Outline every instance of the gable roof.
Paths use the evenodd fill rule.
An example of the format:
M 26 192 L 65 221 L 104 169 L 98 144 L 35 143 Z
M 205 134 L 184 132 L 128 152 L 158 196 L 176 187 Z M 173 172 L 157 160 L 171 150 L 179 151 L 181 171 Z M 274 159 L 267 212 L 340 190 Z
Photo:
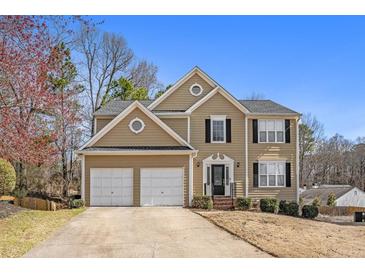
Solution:
M 354 188 L 353 186 L 347 185 L 323 185 L 316 188 L 311 188 L 304 191 L 299 196 L 303 198 L 306 203 L 311 202 L 317 197 L 319 197 L 323 205 L 327 202 L 328 196 L 330 193 L 334 193 L 336 195 L 336 199 L 340 198 L 342 196 Z
M 271 100 L 238 100 L 241 104 L 247 108 L 251 113 L 258 114 L 300 114 L 290 109 Z
M 136 100 L 126 100 L 114 99 L 105 104 L 105 105 L 96 111 L 95 110 L 94 115 L 98 116 L 99 115 L 117 115 L 125 109 L 135 101 Z M 140 103 L 146 107 L 154 101 L 151 100 L 139 100 Z
M 212 87 L 219 86 L 218 83 L 213 80 L 210 76 L 203 71 L 197 66 L 194 67 L 194 68 L 187 73 L 181 78 L 171 87 L 164 93 L 158 98 L 148 106 L 148 109 L 152 110 L 157 106 L 164 100 L 169 96 L 176 90 L 195 73 L 205 80 L 208 84 L 212 86 Z
M 183 146 L 186 146 L 193 150 L 196 150 L 180 136 L 150 111 L 141 103 L 138 101 L 134 101 L 109 123 L 96 134 L 87 142 L 79 149 L 82 150 L 94 144 L 113 128 L 130 113 L 135 109 L 138 108 L 172 137 L 179 143 Z
M 200 100 L 194 104 L 187 110 L 186 111 L 187 113 L 191 113 L 211 98 L 216 94 L 218 93 L 220 94 L 235 106 L 241 111 L 245 113 L 249 113 L 249 111 L 241 104 L 240 104 L 238 100 L 237 100 L 231 95 L 219 86 L 217 87 L 211 91 L 205 96 Z

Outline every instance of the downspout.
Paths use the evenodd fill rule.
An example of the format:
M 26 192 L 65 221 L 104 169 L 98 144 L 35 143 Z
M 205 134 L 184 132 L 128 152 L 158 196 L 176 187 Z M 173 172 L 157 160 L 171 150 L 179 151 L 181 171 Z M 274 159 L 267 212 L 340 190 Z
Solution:
M 247 199 L 248 195 L 248 185 L 249 181 L 248 172 L 248 119 L 246 114 L 245 117 L 245 196 Z
M 300 117 L 296 119 L 296 187 L 297 185 L 296 192 L 296 197 L 298 205 L 299 203 L 299 125 Z
M 191 206 L 193 197 L 193 159 L 197 157 L 197 152 L 193 152 L 193 153 L 189 155 L 189 206 Z

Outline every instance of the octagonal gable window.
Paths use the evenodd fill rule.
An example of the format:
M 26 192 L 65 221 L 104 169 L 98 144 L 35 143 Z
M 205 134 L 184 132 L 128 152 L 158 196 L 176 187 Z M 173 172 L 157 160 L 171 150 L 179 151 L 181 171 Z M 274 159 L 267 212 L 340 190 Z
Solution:
M 130 121 L 129 126 L 130 130 L 134 133 L 137 134 L 143 131 L 143 130 L 145 126 L 144 122 L 140 119 L 138 118 L 134 118 L 134 119 Z
M 203 91 L 203 90 L 202 86 L 196 83 L 194 84 L 190 87 L 190 93 L 194 96 L 199 96 Z

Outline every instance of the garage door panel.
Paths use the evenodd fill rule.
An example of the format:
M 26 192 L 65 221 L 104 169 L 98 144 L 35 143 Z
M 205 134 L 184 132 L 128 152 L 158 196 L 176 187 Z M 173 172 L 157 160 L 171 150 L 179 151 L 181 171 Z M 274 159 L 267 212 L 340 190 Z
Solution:
M 141 205 L 147 206 L 160 205 L 172 205 L 183 206 L 183 168 L 141 168 Z
M 129 168 L 91 168 L 90 171 L 90 185 L 91 195 L 90 204 L 93 206 L 131 206 L 133 203 L 133 169 Z

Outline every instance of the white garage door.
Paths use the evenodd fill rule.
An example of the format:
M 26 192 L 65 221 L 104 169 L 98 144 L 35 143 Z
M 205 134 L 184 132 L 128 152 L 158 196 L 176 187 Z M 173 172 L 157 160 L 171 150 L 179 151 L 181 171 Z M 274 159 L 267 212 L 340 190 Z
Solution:
M 90 188 L 90 202 L 91 206 L 129 206 L 133 205 L 133 168 L 90 168 L 90 177 L 91 181 Z
M 183 206 L 183 168 L 141 168 L 141 206 Z

